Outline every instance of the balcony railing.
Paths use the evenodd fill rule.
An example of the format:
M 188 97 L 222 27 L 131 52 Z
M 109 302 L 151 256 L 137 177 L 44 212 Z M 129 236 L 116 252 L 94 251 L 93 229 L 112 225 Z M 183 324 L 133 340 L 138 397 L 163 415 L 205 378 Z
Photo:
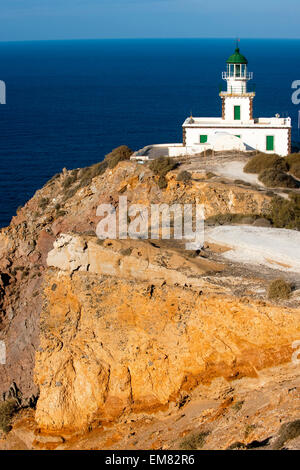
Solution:
M 255 95 L 255 91 L 252 89 L 246 89 L 246 86 L 242 86 L 244 87 L 230 87 L 230 89 L 228 90 L 222 90 L 220 86 L 219 91 L 222 95 L 237 95 L 244 94 L 251 95 Z M 253 88 L 252 86 L 251 88 Z
M 231 78 L 234 79 L 250 80 L 253 79 L 253 72 L 242 72 L 239 74 L 236 73 L 234 74 L 226 72 L 222 72 L 222 79 L 226 80 Z

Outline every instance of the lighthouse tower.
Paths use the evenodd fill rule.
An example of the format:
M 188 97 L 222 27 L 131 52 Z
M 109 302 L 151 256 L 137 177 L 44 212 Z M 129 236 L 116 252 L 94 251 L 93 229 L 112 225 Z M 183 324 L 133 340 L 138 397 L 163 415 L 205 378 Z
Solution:
M 209 149 L 217 152 L 228 151 L 252 152 L 257 151 L 264 153 L 275 153 L 281 156 L 285 156 L 291 153 L 291 117 L 282 117 L 277 113 L 271 117 L 253 117 L 253 101 L 256 94 L 248 89 L 248 82 L 253 78 L 253 74 L 248 71 L 248 60 L 241 53 L 237 43 L 235 51 L 226 61 L 226 70 L 221 74 L 227 85 L 226 90 L 220 92 L 222 103 L 222 115 L 215 117 L 190 116 L 186 118 L 182 126 L 183 130 L 183 139 L 182 144 L 167 145 L 169 156 L 192 155 L 204 155 Z M 197 106 L 201 106 L 201 101 Z
M 253 78 L 253 72 L 248 72 L 247 68 L 248 62 L 245 56 L 240 53 L 239 47 L 236 46 L 235 53 L 228 58 L 227 62 L 227 70 L 222 73 L 222 77 L 227 83 L 227 90 L 220 93 L 220 96 L 222 100 L 222 119 L 226 121 L 249 121 L 253 120 L 253 99 L 256 93 L 247 91 L 247 82 Z

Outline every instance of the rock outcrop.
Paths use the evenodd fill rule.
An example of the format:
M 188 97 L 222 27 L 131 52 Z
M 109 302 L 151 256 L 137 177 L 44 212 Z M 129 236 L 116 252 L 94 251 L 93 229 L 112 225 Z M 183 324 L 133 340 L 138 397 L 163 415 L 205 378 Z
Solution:
M 132 162 L 122 162 L 114 170 L 108 170 L 102 175 L 96 177 L 87 184 L 79 169 L 57 175 L 44 186 L 13 218 L 9 227 L 2 229 L 0 236 L 0 270 L 1 274 L 0 321 L 0 340 L 5 340 L 7 351 L 7 363 L 0 371 L 0 393 L 7 392 L 12 382 L 17 383 L 26 400 L 38 392 L 33 380 L 34 357 L 39 341 L 39 318 L 42 302 L 42 291 L 41 286 L 46 270 L 48 253 L 52 250 L 54 241 L 63 233 L 76 234 L 95 233 L 97 222 L 96 209 L 99 204 L 109 202 L 117 207 L 119 194 L 126 195 L 129 203 L 159 203 L 192 202 L 205 203 L 208 216 L 218 213 L 240 212 L 245 213 L 262 213 L 268 210 L 269 196 L 250 188 L 242 188 L 235 185 L 228 185 L 203 179 L 188 185 L 176 181 L 176 172 L 168 174 L 168 186 L 166 190 L 160 190 L 151 171 Z
M 218 294 L 201 293 L 180 287 L 153 287 L 145 284 L 77 272 L 72 274 L 52 271 L 47 274 L 44 305 L 41 315 L 41 343 L 36 362 L 36 380 L 40 390 L 36 418 L 41 428 L 56 429 L 83 429 L 95 421 L 103 422 L 120 416 L 124 410 L 145 411 L 160 409 L 176 399 L 181 391 L 189 391 L 200 383 L 207 384 L 217 377 L 223 377 L 228 380 L 245 376 L 256 377 L 259 370 L 290 361 L 292 356 L 292 341 L 300 337 L 300 309 L 285 309 L 245 298 L 238 299 Z
M 233 269 L 229 262 L 220 260 L 218 253 L 227 249 L 221 246 L 210 246 L 193 253 L 183 250 L 181 243 L 119 240 L 99 241 L 95 235 L 97 221 L 96 210 L 99 203 L 109 203 L 117 208 L 119 195 L 126 195 L 129 203 L 204 203 L 207 217 L 217 214 L 237 213 L 263 215 L 269 211 L 270 197 L 263 191 L 204 178 L 184 184 L 176 180 L 176 171 L 167 175 L 168 187 L 160 191 L 156 178 L 149 169 L 130 162 L 122 162 L 115 169 L 110 170 L 86 183 L 79 170 L 58 175 L 36 194 L 18 213 L 8 228 L 2 230 L 0 237 L 0 340 L 4 340 L 7 348 L 7 364 L 0 367 L 0 393 L 6 392 L 14 381 L 25 404 L 39 395 L 35 418 L 39 429 L 46 432 L 77 432 L 118 420 L 125 415 L 166 410 L 198 387 L 209 387 L 219 380 L 228 384 L 242 378 L 257 378 L 260 371 L 291 362 L 293 341 L 300 339 L 300 310 L 295 297 L 278 305 L 267 302 L 265 298 L 266 287 L 271 274 L 247 271 L 244 267 Z

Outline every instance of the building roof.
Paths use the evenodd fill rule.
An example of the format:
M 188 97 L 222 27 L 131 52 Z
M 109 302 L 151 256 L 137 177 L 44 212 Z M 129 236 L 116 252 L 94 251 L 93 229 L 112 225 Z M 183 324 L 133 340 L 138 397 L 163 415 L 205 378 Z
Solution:
M 291 118 L 279 118 L 275 117 L 263 118 L 258 118 L 254 120 L 240 121 L 235 121 L 225 120 L 220 117 L 193 117 L 194 122 L 192 123 L 189 122 L 190 118 L 186 119 L 183 124 L 183 127 L 188 128 L 226 128 L 251 128 L 255 129 L 271 127 L 269 128 L 287 128 L 291 127 Z
M 226 62 L 228 63 L 226 64 L 248 64 L 248 60 L 246 59 L 244 55 L 241 54 L 239 48 L 237 47 L 234 54 L 230 56 Z

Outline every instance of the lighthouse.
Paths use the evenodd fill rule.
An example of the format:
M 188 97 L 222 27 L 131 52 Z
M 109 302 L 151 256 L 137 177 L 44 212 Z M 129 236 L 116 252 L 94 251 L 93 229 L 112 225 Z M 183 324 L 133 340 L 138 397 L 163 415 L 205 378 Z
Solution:
M 190 116 L 183 122 L 183 149 L 177 146 L 169 146 L 169 156 L 175 156 L 180 154 L 199 154 L 208 149 L 212 149 L 216 151 L 254 151 L 254 150 L 266 153 L 275 153 L 281 156 L 285 156 L 291 153 L 291 117 L 282 117 L 277 112 L 274 117 L 254 117 L 254 105 L 255 91 L 248 91 L 248 83 L 253 77 L 253 73 L 248 70 L 248 61 L 237 46 L 234 52 L 226 61 L 226 70 L 222 72 L 222 78 L 226 83 L 226 90 L 220 92 L 221 104 L 221 117 L 198 117 Z M 195 109 L 195 103 L 191 103 Z
M 222 119 L 230 121 L 230 120 L 239 121 L 249 121 L 253 119 L 253 100 L 255 96 L 255 92 L 247 92 L 247 82 L 253 78 L 253 73 L 247 70 L 248 61 L 245 56 L 241 54 L 239 48 L 237 47 L 234 54 L 229 57 L 227 61 L 227 70 L 222 73 L 222 77 L 227 83 L 227 90 L 220 93 L 222 101 Z

